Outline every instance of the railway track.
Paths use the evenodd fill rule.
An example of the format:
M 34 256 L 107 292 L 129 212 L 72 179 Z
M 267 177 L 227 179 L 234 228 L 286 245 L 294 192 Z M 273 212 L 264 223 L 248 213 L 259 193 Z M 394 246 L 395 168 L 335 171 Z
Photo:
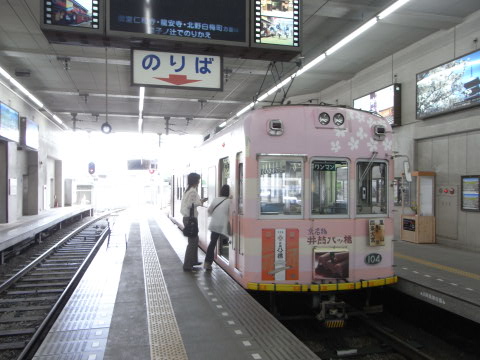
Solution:
M 316 315 L 310 308 L 308 298 L 295 296 L 287 294 L 280 294 L 276 309 L 279 310 L 275 315 L 294 335 L 314 352 L 320 359 L 408 360 L 413 359 L 428 360 L 432 359 L 439 360 L 461 359 L 466 360 L 478 359 L 478 346 L 473 345 L 477 342 L 478 327 L 465 319 L 455 317 L 455 323 L 450 319 L 452 330 L 459 335 L 453 338 L 443 331 L 437 332 L 422 324 L 422 314 L 438 327 L 443 329 L 445 324 L 441 323 L 443 315 L 434 308 L 430 310 L 431 314 L 424 311 L 416 316 L 411 315 L 412 309 L 421 306 L 404 300 L 398 301 L 398 294 L 394 291 L 382 292 L 374 296 L 387 302 L 389 306 L 383 306 L 383 311 L 370 313 L 373 309 L 379 311 L 381 307 L 371 306 L 366 308 L 367 312 L 359 310 L 362 301 L 355 301 L 351 302 L 352 298 L 346 297 L 348 312 L 348 317 L 341 327 L 326 327 L 326 324 L 317 320 Z M 267 296 L 261 296 L 257 294 L 256 298 L 266 309 L 271 309 L 271 302 Z M 394 303 L 396 312 L 392 312 L 390 302 Z M 459 336 L 463 336 L 463 341 L 459 341 Z M 460 335 L 460 329 L 465 329 Z
M 105 239 L 109 238 L 110 230 L 107 214 L 86 223 L 63 238 L 0 285 L 0 360 L 15 359 L 31 359 L 41 342 L 67 302 L 93 258 Z

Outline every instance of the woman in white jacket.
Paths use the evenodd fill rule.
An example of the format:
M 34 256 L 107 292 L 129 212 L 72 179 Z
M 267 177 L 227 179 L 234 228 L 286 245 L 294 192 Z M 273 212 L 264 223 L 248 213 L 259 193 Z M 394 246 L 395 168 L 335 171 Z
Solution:
M 230 195 L 230 189 L 229 185 L 223 185 L 220 191 L 220 196 L 214 199 L 208 209 L 208 213 L 211 217 L 211 221 L 208 228 L 211 232 L 211 237 L 205 258 L 204 267 L 207 270 L 211 270 L 214 257 L 215 248 L 218 240 L 221 235 L 228 237 L 229 236 L 228 231 L 229 209 L 231 196 Z

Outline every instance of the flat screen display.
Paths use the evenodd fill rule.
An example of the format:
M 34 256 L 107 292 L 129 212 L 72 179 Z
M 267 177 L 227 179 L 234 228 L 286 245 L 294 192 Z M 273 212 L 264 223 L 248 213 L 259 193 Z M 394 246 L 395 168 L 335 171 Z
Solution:
M 300 0 L 255 0 L 255 30 L 254 42 L 257 44 L 266 44 L 283 46 L 298 47 L 300 44 Z
M 471 107 L 480 105 L 480 51 L 476 51 L 416 75 L 417 84 L 417 118 L 423 119 Z
M 353 106 L 354 108 L 377 113 L 386 119 L 392 127 L 401 125 L 401 84 L 393 84 L 391 85 L 358 98 L 353 101 Z
M 35 122 L 22 116 L 20 119 L 21 125 L 21 145 L 22 145 L 30 149 L 37 150 L 39 149 L 39 125 Z
M 138 0 L 110 0 L 109 11 L 109 30 L 145 34 L 152 34 L 167 37 L 174 37 L 186 39 L 197 39 L 201 41 L 217 40 L 243 43 L 247 42 L 247 0 L 168 0 L 160 1 Z
M 84 28 L 99 29 L 99 0 L 44 0 L 44 23 L 47 25 L 57 25 L 74 28 Z
M 20 139 L 19 122 L 19 113 L 8 106 L 6 104 L 0 103 L 0 137 L 7 139 L 18 143 Z

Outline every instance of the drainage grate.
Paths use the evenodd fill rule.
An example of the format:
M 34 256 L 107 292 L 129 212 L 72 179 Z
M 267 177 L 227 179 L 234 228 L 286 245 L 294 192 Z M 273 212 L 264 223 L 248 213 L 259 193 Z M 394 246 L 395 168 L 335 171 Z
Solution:
M 188 359 L 175 316 L 154 244 L 150 230 L 146 221 L 142 221 L 140 225 L 143 265 L 147 307 L 147 314 L 149 331 L 151 358 L 153 360 L 163 359 L 170 360 L 184 360 Z

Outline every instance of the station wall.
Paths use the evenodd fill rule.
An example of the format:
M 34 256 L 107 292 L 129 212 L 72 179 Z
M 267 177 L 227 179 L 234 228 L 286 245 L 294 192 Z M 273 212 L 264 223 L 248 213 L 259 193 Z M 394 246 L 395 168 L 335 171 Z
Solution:
M 338 83 L 320 92 L 296 97 L 288 99 L 293 103 L 299 103 L 314 99 L 320 102 L 345 104 L 353 107 L 353 99 L 387 86 L 395 82 L 402 83 L 402 126 L 393 128 L 394 138 L 393 150 L 408 156 L 413 170 L 436 172 L 435 206 L 436 210 L 436 243 L 480 252 L 480 212 L 465 212 L 460 210 L 460 183 L 462 175 L 480 175 L 480 107 L 473 108 L 424 120 L 416 119 L 416 74 L 476 50 L 480 49 L 480 12 L 476 12 L 455 27 L 439 31 L 363 70 L 350 79 Z M 400 240 L 400 225 L 401 207 L 395 207 L 395 238 Z M 455 193 L 449 198 L 440 197 L 438 190 L 441 185 L 455 188 Z M 395 162 L 395 176 L 400 177 L 402 173 L 404 157 Z M 414 213 L 408 207 L 406 212 Z
M 4 83 L 0 83 L 0 100 L 18 112 L 20 117 L 25 117 L 36 122 L 39 126 L 39 152 L 21 148 L 17 143 L 0 140 L 0 194 L 0 223 L 14 222 L 22 216 L 29 215 L 35 215 L 51 207 L 51 201 L 45 201 L 55 195 L 61 199 L 62 193 L 58 186 L 51 187 L 51 179 L 61 177 L 61 172 L 55 169 L 62 160 L 61 143 L 62 145 L 61 129 L 52 123 L 40 112 L 25 102 Z M 9 183 L 12 181 L 16 183 L 16 194 L 9 193 Z M 47 166 L 49 160 L 57 162 L 57 166 L 51 167 Z M 28 89 L 28 80 L 23 82 Z

